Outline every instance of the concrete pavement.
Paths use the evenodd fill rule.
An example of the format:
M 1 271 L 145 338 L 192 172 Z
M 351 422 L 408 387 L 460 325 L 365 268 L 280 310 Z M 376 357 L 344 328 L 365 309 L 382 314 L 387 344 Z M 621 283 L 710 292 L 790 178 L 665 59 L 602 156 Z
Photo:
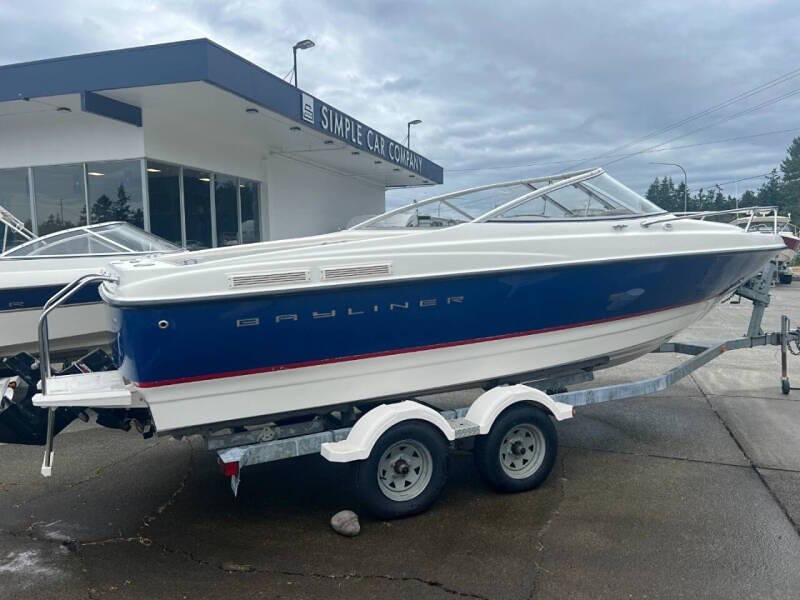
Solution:
M 780 395 L 777 349 L 730 352 L 662 394 L 580 409 L 576 418 L 558 425 L 561 447 L 555 471 L 540 490 L 516 495 L 496 495 L 477 477 L 469 452 L 451 455 L 449 483 L 436 507 L 420 517 L 387 523 L 362 518 L 362 535 L 352 539 L 337 536 L 328 526 L 330 515 L 343 508 L 357 508 L 349 467 L 311 457 L 245 469 L 238 499 L 233 498 L 213 459 L 196 440 L 141 440 L 133 434 L 86 428 L 58 436 L 53 479 L 40 478 L 41 448 L 0 446 L 0 598 L 412 598 L 793 598 L 800 595 L 800 394 Z M 721 305 L 681 339 L 719 339 L 743 333 L 751 305 Z M 600 383 L 627 381 L 666 370 L 678 360 L 672 356 L 650 356 L 597 375 Z M 776 288 L 765 325 L 776 329 L 781 311 L 800 319 L 800 285 Z M 441 405 L 461 404 L 475 395 L 462 393 L 437 397 Z M 792 357 L 790 376 L 800 386 L 800 360 Z

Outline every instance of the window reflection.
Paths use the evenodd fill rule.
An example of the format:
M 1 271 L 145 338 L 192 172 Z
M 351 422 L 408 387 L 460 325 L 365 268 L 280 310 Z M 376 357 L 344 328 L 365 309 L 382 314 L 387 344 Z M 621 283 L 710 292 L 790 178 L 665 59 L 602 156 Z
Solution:
M 15 217 L 24 223 L 26 229 L 33 230 L 32 225 L 27 168 L 0 170 L 0 205 L 7 210 Z M 5 250 L 27 241 L 9 228 L 6 234 L 6 240 Z M 5 230 L 0 224 L 0 237 Z M 0 239 L 0 247 L 3 240 Z
M 221 175 L 215 175 L 215 199 L 217 246 L 224 246 L 240 244 L 238 206 L 237 205 L 237 178 Z
M 96 223 L 112 221 L 125 221 L 133 224 L 140 228 L 144 228 L 144 219 L 141 180 L 140 161 L 126 161 L 102 162 L 87 163 L 87 175 L 89 198 L 89 217 L 90 223 Z
M 38 232 L 40 236 L 64 229 L 86 224 L 86 210 L 83 174 L 83 164 L 40 167 L 34 167 L 34 186 L 36 198 L 36 215 L 38 226 Z
M 147 162 L 148 189 L 151 232 L 178 245 L 182 245 L 180 197 L 180 169 L 181 168 L 151 161 Z
M 210 173 L 184 168 L 183 173 L 184 202 L 186 235 L 186 248 L 190 250 L 212 247 L 210 199 Z
M 250 243 L 260 241 L 261 237 L 260 231 L 259 196 L 259 182 L 240 179 L 241 219 L 241 230 L 243 243 Z

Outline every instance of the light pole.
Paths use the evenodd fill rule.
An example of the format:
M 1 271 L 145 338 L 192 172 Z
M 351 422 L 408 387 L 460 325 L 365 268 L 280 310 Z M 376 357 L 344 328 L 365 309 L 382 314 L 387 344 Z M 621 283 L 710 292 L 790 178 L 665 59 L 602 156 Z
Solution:
M 410 130 L 412 125 L 417 125 L 423 122 L 419 119 L 414 119 L 416 120 L 409 121 L 407 125 L 408 128 L 407 133 L 407 148 L 410 149 Z
M 297 49 L 305 50 L 303 49 L 309 49 L 315 46 L 315 43 L 309 39 L 305 39 L 296 43 L 293 47 L 293 64 L 294 84 L 297 88 Z
M 684 177 L 684 213 L 688 211 L 688 203 L 687 198 L 688 188 L 687 175 L 685 169 L 680 165 L 676 163 L 651 162 L 650 164 L 654 164 L 670 166 L 675 166 L 681 169 L 683 173 Z

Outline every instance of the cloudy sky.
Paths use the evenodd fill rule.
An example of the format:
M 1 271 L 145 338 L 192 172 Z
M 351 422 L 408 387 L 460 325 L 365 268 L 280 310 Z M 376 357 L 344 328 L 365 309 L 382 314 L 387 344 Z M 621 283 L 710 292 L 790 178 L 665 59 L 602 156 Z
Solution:
M 394 138 L 404 139 L 406 121 L 418 118 L 424 122 L 412 131 L 412 148 L 445 167 L 445 189 L 563 171 L 575 166 L 606 165 L 610 172 L 642 193 L 656 175 L 682 176 L 676 168 L 648 164 L 653 161 L 681 163 L 688 172 L 690 190 L 761 174 L 778 165 L 793 137 L 800 134 L 800 10 L 797 0 L 569 1 L 560 2 L 372 1 L 153 1 L 141 0 L 44 2 L 11 0 L 0 3 L 0 64 L 206 36 L 281 77 L 291 68 L 291 45 L 301 38 L 312 38 L 318 46 L 299 55 L 300 87 Z M 647 136 L 722 103 L 722 107 L 656 135 Z M 760 185 L 757 178 L 738 183 L 738 191 Z M 766 88 L 726 104 L 764 83 Z M 734 194 L 737 184 L 730 183 L 724 191 Z

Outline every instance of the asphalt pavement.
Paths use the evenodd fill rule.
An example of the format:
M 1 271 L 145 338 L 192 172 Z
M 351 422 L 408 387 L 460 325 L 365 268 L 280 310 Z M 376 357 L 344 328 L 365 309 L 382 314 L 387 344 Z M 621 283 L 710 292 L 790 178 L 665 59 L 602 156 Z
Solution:
M 246 468 L 237 499 L 200 440 L 141 439 L 135 435 L 84 426 L 75 426 L 57 438 L 53 478 L 40 478 L 41 447 L 0 446 L 0 599 L 211 598 L 728 598 L 798 598 L 800 592 L 800 389 L 787 396 L 780 394 L 779 352 L 775 347 L 729 352 L 661 394 L 582 408 L 574 419 L 558 424 L 561 445 L 556 467 L 541 489 L 517 495 L 496 495 L 478 478 L 468 451 L 451 455 L 449 481 L 439 502 L 425 515 L 386 523 L 363 517 L 361 536 L 342 538 L 329 528 L 329 517 L 342 508 L 358 509 L 350 468 L 312 457 Z M 722 305 L 679 339 L 722 339 L 744 333 L 751 305 Z M 678 362 L 673 355 L 652 355 L 599 374 L 595 384 L 628 381 L 657 374 Z M 777 329 L 782 312 L 800 320 L 800 284 L 775 288 L 764 326 Z M 464 404 L 476 395 L 465 392 L 436 397 L 441 406 Z M 790 357 L 790 377 L 800 386 L 800 358 Z

